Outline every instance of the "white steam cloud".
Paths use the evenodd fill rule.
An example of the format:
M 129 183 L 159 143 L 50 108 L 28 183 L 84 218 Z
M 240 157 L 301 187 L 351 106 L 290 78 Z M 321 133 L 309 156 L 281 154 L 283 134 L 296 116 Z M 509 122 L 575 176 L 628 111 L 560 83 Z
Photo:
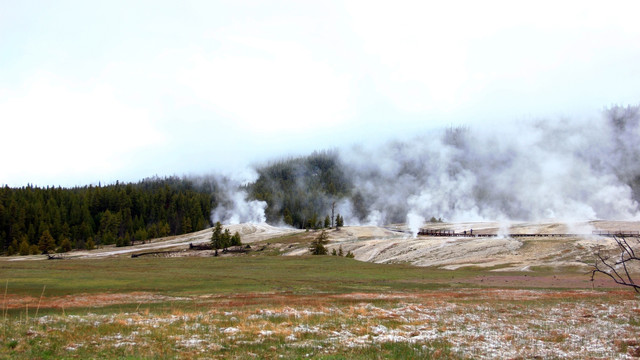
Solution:
M 344 214 L 349 223 L 375 221 L 379 224 L 407 222 L 416 233 L 416 224 L 431 217 L 442 218 L 449 221 L 512 220 L 534 221 L 552 218 L 561 220 L 610 219 L 637 219 L 640 188 L 640 118 L 638 107 L 615 108 L 604 113 L 602 117 L 589 122 L 568 120 L 524 122 L 501 127 L 473 128 L 452 128 L 433 132 L 405 141 L 398 141 L 372 148 L 356 148 L 349 152 L 341 152 L 341 160 L 347 172 L 351 174 L 354 187 L 364 201 L 359 214 L 354 213 Z
M 218 204 L 211 214 L 211 219 L 212 223 L 220 222 L 224 224 L 257 223 L 266 223 L 265 211 L 267 207 L 267 203 L 263 201 L 253 200 L 249 200 L 247 192 L 241 189 L 241 182 L 227 178 L 221 178 L 217 179 L 217 188 L 216 192 Z
M 289 175 L 297 181 L 292 189 L 277 190 L 300 201 L 310 201 L 320 216 L 331 213 L 330 206 L 335 202 L 335 211 L 343 216 L 346 224 L 381 225 L 406 222 L 415 236 L 426 219 L 441 218 L 447 221 L 498 221 L 503 224 L 501 234 L 508 236 L 507 225 L 512 221 L 537 221 L 553 219 L 569 223 L 591 219 L 639 219 L 640 175 L 640 107 L 614 107 L 591 121 L 580 121 L 567 119 L 521 122 L 500 126 L 450 128 L 426 133 L 412 139 L 344 150 L 334 153 L 350 190 L 347 196 L 335 199 L 323 193 L 314 193 L 306 200 L 298 195 L 309 189 L 304 176 L 295 171 Z M 264 222 L 267 204 L 262 201 L 249 200 L 240 183 L 224 179 L 218 182 L 219 205 L 212 213 L 212 220 L 228 223 Z M 276 197 L 272 205 L 276 211 L 282 208 L 281 199 Z M 265 186 L 270 186 L 270 179 L 266 179 Z M 306 178 L 315 179 L 313 173 Z
M 212 213 L 212 222 L 214 223 L 218 221 L 225 224 L 256 223 L 262 223 L 266 222 L 265 212 L 267 205 L 267 203 L 263 201 L 253 200 L 247 200 L 247 193 L 244 191 L 237 191 L 230 194 L 228 198 L 224 203 L 217 206 Z

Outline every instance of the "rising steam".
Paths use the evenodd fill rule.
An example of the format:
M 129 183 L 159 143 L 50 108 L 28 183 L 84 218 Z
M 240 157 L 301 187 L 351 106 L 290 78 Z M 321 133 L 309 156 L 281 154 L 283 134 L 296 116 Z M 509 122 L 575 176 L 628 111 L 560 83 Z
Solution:
M 255 223 L 266 223 L 265 212 L 267 205 L 265 201 L 249 200 L 247 192 L 243 190 L 240 181 L 225 177 L 217 179 L 217 198 L 218 204 L 211 214 L 211 219 L 212 223 L 220 222 L 224 224 Z
M 335 203 L 337 212 L 344 216 L 346 224 L 373 224 L 408 223 L 415 234 L 424 221 L 433 217 L 453 221 L 537 221 L 550 218 L 566 221 L 593 219 L 638 219 L 640 194 L 640 107 L 614 107 L 593 120 L 528 121 L 501 126 L 454 127 L 429 132 L 414 138 L 332 152 L 348 187 L 338 199 L 321 192 L 312 196 L 314 211 L 321 216 L 331 213 L 329 204 Z M 236 186 L 213 213 L 212 218 L 227 222 L 264 221 L 266 203 L 250 199 Z M 290 189 L 274 188 L 273 195 L 298 199 L 293 190 L 300 194 L 306 187 L 302 175 L 292 172 L 297 181 Z M 273 204 L 275 210 L 282 202 L 274 197 Z M 273 182 L 267 179 L 260 185 L 266 187 Z M 313 179 L 314 173 L 307 177 Z
M 461 127 L 432 132 L 410 140 L 393 142 L 381 147 L 356 149 L 341 154 L 345 168 L 351 171 L 355 191 L 360 192 L 367 203 L 366 207 L 378 220 L 380 224 L 402 222 L 413 224 L 412 228 L 433 216 L 452 221 L 494 220 L 499 219 L 533 221 L 552 218 L 565 220 L 582 219 L 638 219 L 638 200 L 640 193 L 640 119 L 638 107 L 612 108 L 603 117 L 589 121 L 541 121 L 512 124 L 508 126 L 479 128 Z M 350 218 L 352 223 L 362 219 Z

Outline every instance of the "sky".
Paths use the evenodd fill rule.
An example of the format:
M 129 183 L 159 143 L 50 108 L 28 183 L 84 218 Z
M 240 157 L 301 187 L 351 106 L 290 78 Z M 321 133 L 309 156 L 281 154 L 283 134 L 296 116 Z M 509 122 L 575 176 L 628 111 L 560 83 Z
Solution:
M 220 173 L 238 177 L 251 175 L 246 169 L 266 161 L 321 150 L 412 136 L 428 129 L 460 125 L 487 128 L 530 119 L 579 119 L 587 125 L 609 105 L 637 105 L 640 101 L 640 30 L 638 1 L 417 1 L 413 2 L 337 1 L 28 1 L 0 0 L 0 185 L 70 186 L 140 180 L 144 177 Z

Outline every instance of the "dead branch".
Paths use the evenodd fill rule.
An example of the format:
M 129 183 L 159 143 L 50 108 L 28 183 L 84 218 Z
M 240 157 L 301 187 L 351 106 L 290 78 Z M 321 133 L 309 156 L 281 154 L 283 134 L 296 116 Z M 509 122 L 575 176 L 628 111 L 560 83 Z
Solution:
M 621 255 L 610 256 L 605 254 L 600 247 L 595 255 L 596 257 L 593 270 L 591 272 L 591 281 L 594 281 L 594 278 L 597 273 L 603 274 L 611 278 L 615 283 L 626 286 L 632 287 L 638 293 L 640 293 L 640 285 L 636 284 L 633 279 L 628 266 L 634 263 L 640 264 L 640 257 L 637 256 L 633 248 L 634 242 L 627 241 L 627 237 L 613 235 L 613 238 L 617 245 L 617 249 Z M 640 242 L 640 237 L 634 236 L 637 247 Z

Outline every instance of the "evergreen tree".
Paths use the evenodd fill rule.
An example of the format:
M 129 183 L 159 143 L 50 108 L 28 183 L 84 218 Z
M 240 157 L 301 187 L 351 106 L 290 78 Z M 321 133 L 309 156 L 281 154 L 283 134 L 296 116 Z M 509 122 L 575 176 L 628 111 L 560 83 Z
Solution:
M 322 230 L 320 234 L 313 240 L 309 248 L 310 253 L 313 255 L 325 255 L 327 254 L 327 250 L 325 246 L 324 245 L 328 243 L 328 236 L 324 229 Z
M 8 256 L 12 256 L 19 252 L 19 246 L 17 242 L 18 241 L 14 239 L 7 249 L 7 254 Z
M 33 255 L 37 255 L 40 254 L 40 251 L 37 245 L 34 244 L 29 246 L 29 254 Z
M 288 208 L 285 208 L 283 212 L 283 221 L 288 225 L 294 226 L 294 221 L 292 216 L 291 213 Z
M 330 221 L 330 217 L 328 215 L 325 217 L 324 224 L 324 228 L 329 228 L 331 223 Z
M 137 230 L 136 231 L 134 235 L 134 241 L 139 241 L 143 243 L 147 240 L 147 233 L 146 229 L 142 228 L 141 228 Z
M 87 250 L 93 250 L 95 248 L 95 244 L 92 237 L 89 237 L 85 245 Z
M 236 231 L 232 237 L 231 242 L 231 246 L 242 246 L 241 237 L 238 231 Z
M 44 254 L 47 254 L 54 251 L 56 246 L 55 241 L 52 236 L 49 232 L 49 230 L 45 230 L 41 236 L 38 245 L 39 250 Z
M 72 250 L 72 246 L 70 240 L 66 237 L 62 239 L 58 252 L 63 253 L 68 252 Z
M 222 224 L 218 221 L 215 225 L 212 233 L 211 240 L 211 244 L 215 251 L 215 256 L 218 256 L 218 249 L 224 248 L 223 247 L 223 235 Z
M 223 233 L 222 238 L 222 246 L 224 249 L 225 250 L 231 245 L 232 237 L 232 236 L 229 229 L 227 228 L 226 228 Z
M 20 244 L 19 247 L 19 255 L 23 255 L 22 256 L 31 254 L 30 253 L 30 246 L 26 239 L 23 239 Z
M 182 222 L 182 232 L 183 234 L 190 233 L 192 230 L 192 223 L 191 218 L 187 216 L 187 217 L 184 218 Z

